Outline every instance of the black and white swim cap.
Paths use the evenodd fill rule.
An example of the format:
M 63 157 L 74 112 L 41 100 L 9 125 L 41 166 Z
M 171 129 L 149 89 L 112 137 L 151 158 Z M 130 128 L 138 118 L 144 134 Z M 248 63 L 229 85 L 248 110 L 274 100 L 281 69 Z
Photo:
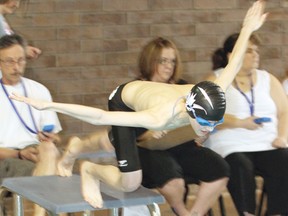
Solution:
M 186 99 L 186 109 L 189 115 L 193 118 L 200 117 L 206 120 L 214 121 L 218 121 L 222 119 L 224 115 L 226 107 L 226 103 L 225 94 L 221 88 L 221 87 L 210 81 L 204 81 L 195 85 L 191 90 L 189 94 Z

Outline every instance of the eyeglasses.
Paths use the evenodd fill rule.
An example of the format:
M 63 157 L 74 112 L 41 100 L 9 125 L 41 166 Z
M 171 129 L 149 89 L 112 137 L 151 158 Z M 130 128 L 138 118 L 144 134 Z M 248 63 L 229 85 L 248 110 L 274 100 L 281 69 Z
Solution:
M 26 64 L 26 60 L 24 58 L 20 58 L 16 61 L 12 59 L 2 60 L 1 58 L 0 60 L 4 65 L 8 67 L 12 67 L 16 64 L 20 65 L 18 66 L 24 66 L 22 65 Z
M 216 127 L 218 125 L 223 123 L 224 122 L 224 118 L 223 118 L 218 121 L 212 122 L 207 120 L 200 117 L 197 117 L 196 115 L 196 121 L 197 121 L 199 125 L 209 127 Z
M 165 57 L 161 58 L 158 60 L 158 63 L 162 65 L 166 65 L 170 64 L 174 67 L 176 64 L 176 60 L 174 59 L 163 58 Z

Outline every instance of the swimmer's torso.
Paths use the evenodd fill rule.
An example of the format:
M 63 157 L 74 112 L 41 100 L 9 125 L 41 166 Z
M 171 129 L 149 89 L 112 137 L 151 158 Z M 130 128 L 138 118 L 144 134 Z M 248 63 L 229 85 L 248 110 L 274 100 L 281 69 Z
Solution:
M 144 81 L 132 81 L 134 82 L 127 83 L 124 88 L 122 92 L 122 98 L 125 104 L 135 111 L 147 110 L 164 103 L 176 101 L 179 97 L 187 95 L 192 87 L 192 85 L 182 85 L 166 84 L 154 82 Z
M 145 81 L 132 81 L 134 82 L 127 83 L 124 87 L 121 96 L 123 101 L 127 106 L 133 110 L 137 111 L 150 110 L 157 115 L 167 119 L 167 123 L 166 128 L 171 129 L 188 124 L 187 117 L 184 102 L 185 104 L 185 97 L 191 89 L 193 85 L 181 85 L 167 84 Z

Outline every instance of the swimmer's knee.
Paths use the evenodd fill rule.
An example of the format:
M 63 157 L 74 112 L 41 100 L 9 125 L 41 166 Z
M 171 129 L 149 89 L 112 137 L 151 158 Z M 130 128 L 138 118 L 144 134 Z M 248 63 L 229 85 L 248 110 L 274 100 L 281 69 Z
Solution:
M 125 192 L 130 192 L 134 191 L 140 187 L 142 180 L 142 170 L 137 170 L 132 172 L 122 173 L 122 190 Z
M 131 184 L 132 183 L 126 184 L 121 185 L 124 187 L 122 188 L 124 192 L 132 192 L 136 190 L 140 187 L 140 184 L 134 183 Z

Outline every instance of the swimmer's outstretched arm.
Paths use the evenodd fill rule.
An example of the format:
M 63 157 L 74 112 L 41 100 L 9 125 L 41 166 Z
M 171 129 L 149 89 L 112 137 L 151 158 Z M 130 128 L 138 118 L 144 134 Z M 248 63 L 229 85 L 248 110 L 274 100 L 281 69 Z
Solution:
M 111 125 L 120 126 L 137 127 L 141 127 L 153 130 L 162 130 L 166 123 L 166 119 L 160 116 L 164 116 L 159 114 L 158 116 L 159 112 L 152 110 L 148 110 L 137 112 L 111 111 L 106 111 L 98 108 L 90 107 L 82 105 L 61 103 L 52 102 L 30 98 L 28 98 L 14 93 L 8 97 L 12 98 L 11 99 L 26 103 L 26 104 L 30 105 L 36 109 L 41 110 L 49 110 L 68 115 L 72 117 L 76 118 L 94 125 Z
M 242 63 L 248 44 L 249 39 L 252 33 L 257 30 L 262 26 L 265 21 L 268 14 L 264 13 L 265 5 L 265 0 L 259 0 L 255 2 L 248 10 L 244 19 L 243 24 L 239 37 L 231 54 L 228 65 L 225 68 L 221 74 L 214 82 L 217 84 L 225 91 L 232 82 L 237 74 L 241 67 Z

